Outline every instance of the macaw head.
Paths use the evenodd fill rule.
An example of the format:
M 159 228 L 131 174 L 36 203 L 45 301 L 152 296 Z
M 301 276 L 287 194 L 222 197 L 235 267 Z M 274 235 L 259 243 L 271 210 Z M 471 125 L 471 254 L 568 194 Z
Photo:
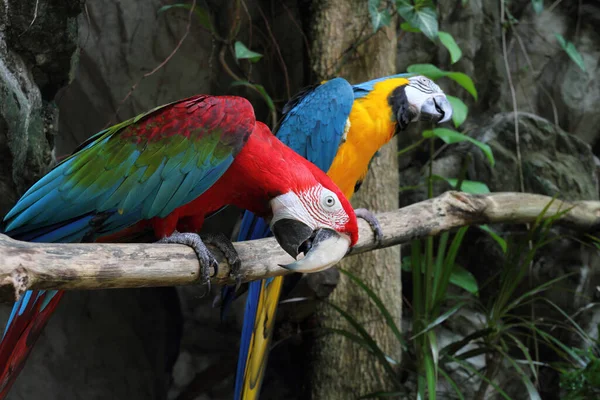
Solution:
M 408 78 L 408 84 L 396 88 L 392 93 L 389 99 L 389 102 L 397 122 L 397 131 L 405 129 L 411 122 L 422 121 L 430 121 L 436 123 L 442 123 L 450 120 L 452 115 L 452 108 L 444 93 L 437 84 L 427 77 L 421 76 L 413 76 Z
M 273 215 L 270 224 L 271 229 L 280 246 L 297 261 L 281 266 L 287 269 L 299 272 L 317 272 L 330 267 L 342 259 L 358 239 L 358 226 L 354 210 L 348 201 L 337 187 L 321 171 L 314 167 L 314 173 L 320 182 L 316 184 L 301 190 L 291 191 L 273 198 L 270 202 Z M 298 259 L 299 254 L 303 254 L 303 258 Z

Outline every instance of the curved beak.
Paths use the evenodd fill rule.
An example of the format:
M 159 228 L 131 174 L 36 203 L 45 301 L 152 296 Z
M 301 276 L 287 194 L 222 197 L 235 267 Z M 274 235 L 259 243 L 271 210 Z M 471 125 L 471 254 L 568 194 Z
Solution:
M 436 123 L 442 123 L 451 120 L 453 110 L 445 95 L 441 94 L 442 95 L 436 95 L 429 98 L 422 105 L 420 114 L 419 119 L 422 121 L 430 121 Z
M 299 221 L 290 219 L 281 219 L 274 223 L 271 228 L 277 241 L 285 251 L 298 261 L 289 264 L 280 266 L 289 270 L 305 273 L 316 272 L 329 268 L 341 260 L 348 251 L 350 247 L 350 239 L 347 235 L 339 233 L 333 230 L 324 228 L 314 230 L 305 224 Z M 298 260 L 298 255 L 303 253 L 304 257 Z

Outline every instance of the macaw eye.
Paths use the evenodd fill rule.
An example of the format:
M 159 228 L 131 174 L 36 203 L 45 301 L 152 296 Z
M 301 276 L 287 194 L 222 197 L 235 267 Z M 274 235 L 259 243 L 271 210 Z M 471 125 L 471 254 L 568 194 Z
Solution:
M 342 209 L 342 205 L 340 201 L 335 192 L 324 188 L 320 194 L 320 203 L 323 211 L 330 213 L 335 213 Z

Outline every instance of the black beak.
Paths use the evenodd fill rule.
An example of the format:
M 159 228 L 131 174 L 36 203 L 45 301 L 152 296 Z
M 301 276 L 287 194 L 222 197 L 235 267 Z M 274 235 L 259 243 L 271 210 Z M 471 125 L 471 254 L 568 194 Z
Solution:
M 271 228 L 277 241 L 284 250 L 296 260 L 300 253 L 304 254 L 303 258 L 287 265 L 280 265 L 284 268 L 299 272 L 316 272 L 328 268 L 338 262 L 348 252 L 350 245 L 350 239 L 347 235 L 339 233 L 331 229 L 321 228 L 313 231 L 312 229 L 300 221 L 288 219 L 283 219 L 275 222 Z
M 443 95 L 436 95 L 426 100 L 421 107 L 419 119 L 422 121 L 430 121 L 436 123 L 442 123 L 450 120 L 452 116 L 452 108 L 447 98 Z
M 313 229 L 300 221 L 289 219 L 283 219 L 276 222 L 271 228 L 272 231 L 279 245 L 291 256 L 295 258 L 302 252 L 308 252 L 309 249 L 305 249 L 308 245 L 309 240 L 313 234 Z

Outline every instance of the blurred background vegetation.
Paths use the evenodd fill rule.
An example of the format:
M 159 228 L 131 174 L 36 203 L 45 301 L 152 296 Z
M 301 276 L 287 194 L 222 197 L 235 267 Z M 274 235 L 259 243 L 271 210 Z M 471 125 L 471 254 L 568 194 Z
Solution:
M 600 68 L 600 7 L 596 1 L 490 0 L 282 0 L 185 0 L 6 0 L 0 12 L 0 215 L 6 212 L 29 185 L 80 142 L 102 128 L 164 103 L 199 93 L 234 94 L 251 99 L 259 119 L 274 127 L 286 100 L 304 86 L 339 75 L 354 83 L 395 73 L 414 72 L 433 77 L 449 96 L 454 108 L 453 124 L 435 129 L 425 123 L 413 127 L 379 153 L 354 205 L 384 211 L 411 204 L 453 188 L 473 193 L 508 191 L 538 193 L 569 200 L 598 200 L 598 153 L 600 149 L 600 83 L 596 78 Z M 343 399 L 364 397 L 451 399 L 591 399 L 600 397 L 600 355 L 598 346 L 600 243 L 592 234 L 575 236 L 542 213 L 535 224 L 472 227 L 347 260 L 341 268 L 303 278 L 281 306 L 263 391 L 262 399 Z M 223 322 L 204 288 L 182 288 L 101 291 L 69 295 L 48 325 L 9 399 L 231 399 L 243 304 L 242 298 Z M 240 211 L 231 209 L 210 220 L 208 229 L 233 231 Z M 4 320 L 10 308 L 1 307 Z

